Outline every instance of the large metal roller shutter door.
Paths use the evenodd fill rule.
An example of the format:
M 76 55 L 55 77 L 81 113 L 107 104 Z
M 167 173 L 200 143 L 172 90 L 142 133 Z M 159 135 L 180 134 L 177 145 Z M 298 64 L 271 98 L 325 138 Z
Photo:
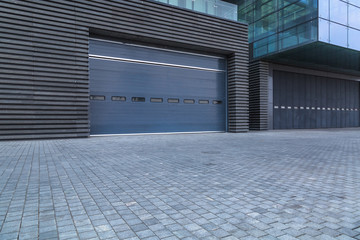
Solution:
M 288 72 L 274 71 L 274 129 L 330 128 L 359 127 L 359 82 L 347 80 L 301 74 Z
M 90 116 L 91 134 L 147 133 L 166 132 L 226 131 L 226 62 L 224 58 L 161 49 L 135 45 L 118 43 L 100 40 L 90 40 Z

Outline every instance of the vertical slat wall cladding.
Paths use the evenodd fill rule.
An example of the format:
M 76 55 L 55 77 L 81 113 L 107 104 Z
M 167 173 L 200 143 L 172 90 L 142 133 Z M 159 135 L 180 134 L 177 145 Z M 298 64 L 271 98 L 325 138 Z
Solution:
M 57 137 L 81 137 L 89 135 L 88 108 L 89 104 L 88 39 L 90 34 L 101 34 L 105 37 L 126 38 L 143 42 L 225 55 L 229 56 L 228 68 L 229 92 L 229 131 L 235 132 L 248 130 L 248 79 L 247 75 L 248 61 L 247 25 L 177 8 L 151 1 L 126 0 L 74 0 L 70 1 L 54 0 L 5 0 L 0 2 L 0 113 L 0 139 L 52 138 Z
M 249 114 L 250 124 L 249 126 L 250 130 L 268 130 L 268 83 L 269 67 L 268 63 L 260 61 L 255 61 L 250 63 L 249 68 Z

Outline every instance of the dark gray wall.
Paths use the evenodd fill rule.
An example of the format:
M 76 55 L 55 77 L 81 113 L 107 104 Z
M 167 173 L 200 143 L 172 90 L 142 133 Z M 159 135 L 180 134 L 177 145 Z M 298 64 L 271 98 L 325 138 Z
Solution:
M 255 61 L 250 63 L 249 70 L 249 93 L 250 97 L 249 98 L 250 102 L 249 106 L 250 130 L 268 130 L 268 105 L 269 97 L 268 99 L 269 89 L 268 81 L 269 73 L 269 64 L 265 62 L 259 61 Z
M 89 135 L 88 109 L 89 104 L 88 47 L 88 39 L 90 35 L 95 35 L 168 46 L 202 52 L 222 54 L 228 56 L 228 102 L 229 106 L 228 117 L 229 121 L 228 126 L 230 132 L 248 131 L 248 58 L 247 25 L 148 1 L 128 0 L 124 1 L 118 0 L 74 0 L 70 1 L 54 0 L 5 0 L 0 2 L 0 119 L 0 139 L 48 138 L 59 137 L 85 137 Z

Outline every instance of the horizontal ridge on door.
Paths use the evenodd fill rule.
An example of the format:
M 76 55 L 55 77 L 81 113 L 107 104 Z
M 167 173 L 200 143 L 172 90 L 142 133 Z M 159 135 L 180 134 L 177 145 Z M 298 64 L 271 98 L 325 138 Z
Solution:
M 122 45 L 135 46 L 135 47 L 151 49 L 159 50 L 163 51 L 179 53 L 184 53 L 190 55 L 207 57 L 209 58 L 224 59 L 224 57 L 217 56 L 213 55 L 201 54 L 199 53 L 187 52 L 176 50 L 159 47 L 152 46 L 148 46 L 132 43 L 117 41 L 108 40 L 104 39 L 96 38 L 91 38 L 90 36 L 89 40 L 98 41 L 100 41 L 112 43 Z
M 198 67 L 182 65 L 165 63 L 148 61 L 131 59 L 125 58 L 113 57 L 97 55 L 89 54 L 89 57 L 93 59 L 105 60 L 110 61 L 116 61 L 133 63 L 142 64 L 153 65 L 171 67 L 180 68 L 189 69 L 206 71 L 217 72 L 224 72 L 226 71 L 222 70 L 207 68 Z

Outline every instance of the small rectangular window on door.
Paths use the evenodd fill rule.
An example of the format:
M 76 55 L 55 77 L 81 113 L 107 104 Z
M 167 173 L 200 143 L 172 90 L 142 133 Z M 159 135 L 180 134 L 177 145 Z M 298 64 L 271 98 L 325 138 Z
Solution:
M 184 99 L 184 103 L 187 104 L 194 104 L 195 102 L 195 100 L 193 99 Z
M 222 101 L 218 100 L 213 100 L 213 104 L 222 104 Z
M 113 101 L 126 101 L 126 97 L 124 96 L 112 96 L 111 99 Z
M 198 100 L 199 104 L 209 104 L 209 100 L 199 100 L 199 102 Z
M 100 101 L 104 101 L 105 100 L 105 96 L 99 95 L 90 95 L 89 99 L 91 100 Z
M 132 97 L 132 102 L 145 102 L 145 97 Z
M 163 98 L 152 98 L 151 97 L 150 102 L 158 103 L 162 103 L 163 102 Z
M 168 98 L 167 102 L 168 100 L 168 103 L 179 103 L 179 99 L 177 98 Z

